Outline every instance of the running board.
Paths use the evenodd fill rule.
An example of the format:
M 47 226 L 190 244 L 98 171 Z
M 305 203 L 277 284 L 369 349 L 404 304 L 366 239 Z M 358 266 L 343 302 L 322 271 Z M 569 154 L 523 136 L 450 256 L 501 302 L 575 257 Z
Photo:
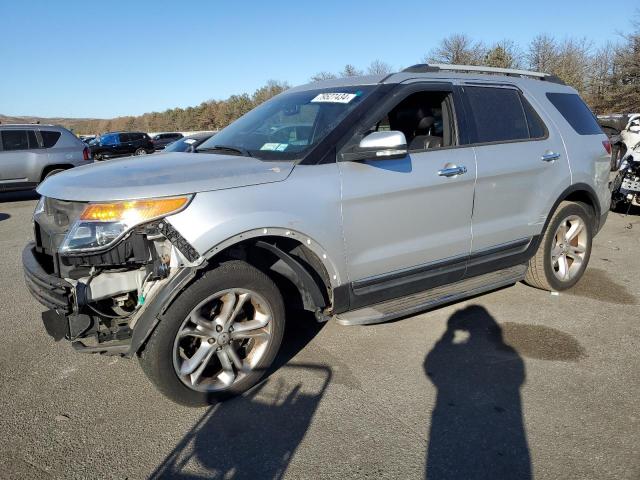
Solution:
M 363 325 L 380 323 L 420 312 L 442 304 L 449 303 L 519 282 L 524 278 L 528 265 L 519 265 L 517 266 L 462 280 L 458 282 L 387 301 L 370 306 L 342 313 L 334 317 L 337 322 L 342 325 Z

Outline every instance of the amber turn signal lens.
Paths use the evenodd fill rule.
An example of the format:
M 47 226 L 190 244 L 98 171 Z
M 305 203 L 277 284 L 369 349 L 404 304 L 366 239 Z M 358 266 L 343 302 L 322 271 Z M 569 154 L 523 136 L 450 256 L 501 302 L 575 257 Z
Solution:
M 109 222 L 124 221 L 130 224 L 136 224 L 171 214 L 183 208 L 189 202 L 189 197 L 175 197 L 171 198 L 166 198 L 106 203 L 89 204 L 84 210 L 80 218 L 81 220 L 86 221 Z

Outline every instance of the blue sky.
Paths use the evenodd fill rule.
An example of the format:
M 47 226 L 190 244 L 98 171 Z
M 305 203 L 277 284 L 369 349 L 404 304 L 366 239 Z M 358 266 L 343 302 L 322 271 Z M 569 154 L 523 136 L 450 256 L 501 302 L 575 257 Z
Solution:
M 307 82 L 310 76 L 321 70 L 338 71 L 348 62 L 363 68 L 377 58 L 399 68 L 418 62 L 441 38 L 458 31 L 489 43 L 508 37 L 523 46 L 538 33 L 549 33 L 560 39 L 567 36 L 588 37 L 596 46 L 610 40 L 618 40 L 620 29 L 629 30 L 630 25 L 599 0 L 549 0 L 523 1 L 465 0 L 341 1 L 325 0 L 320 2 L 290 1 L 142 1 L 0 0 L 0 114 L 104 118 L 195 105 L 209 99 L 221 99 L 235 93 L 252 92 L 270 79 L 285 80 L 293 85 Z M 630 12 L 639 7 L 638 0 L 615 0 L 616 12 Z

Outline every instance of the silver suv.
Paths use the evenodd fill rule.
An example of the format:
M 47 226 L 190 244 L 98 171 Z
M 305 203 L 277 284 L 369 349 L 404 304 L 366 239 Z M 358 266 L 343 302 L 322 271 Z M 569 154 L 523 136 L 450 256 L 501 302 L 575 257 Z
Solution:
M 260 380 L 278 352 L 285 327 L 285 310 L 290 319 L 297 308 L 311 312 L 317 321 L 354 325 L 382 322 L 521 281 L 546 290 L 566 290 L 582 277 L 591 253 L 592 239 L 604 223 L 609 206 L 607 138 L 577 93 L 553 77 L 533 72 L 505 70 L 476 71 L 474 67 L 418 65 L 392 75 L 340 79 L 293 88 L 259 106 L 198 147 L 198 154 L 176 153 L 110 162 L 70 171 L 45 181 L 38 190 L 43 196 L 35 212 L 35 240 L 24 248 L 23 259 L 27 285 L 33 296 L 50 309 L 42 315 L 46 329 L 55 339 L 68 338 L 79 351 L 138 357 L 145 373 L 166 396 L 185 405 L 202 405 L 244 391 Z
M 18 124 L 0 125 L 0 192 L 30 189 L 35 187 L 46 178 L 71 168 L 90 163 L 91 157 L 88 147 L 72 133 L 65 128 L 51 125 Z

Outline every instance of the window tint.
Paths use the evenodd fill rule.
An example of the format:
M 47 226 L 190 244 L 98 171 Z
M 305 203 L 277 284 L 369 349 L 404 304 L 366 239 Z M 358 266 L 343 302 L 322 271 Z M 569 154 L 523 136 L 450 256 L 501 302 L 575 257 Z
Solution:
M 547 93 L 547 97 L 577 133 L 581 135 L 591 135 L 603 133 L 594 115 L 577 94 L 557 93 Z
M 132 133 L 130 134 L 131 140 L 135 141 L 142 140 L 143 138 L 143 134 L 141 133 Z
M 28 130 L 27 133 L 28 137 L 29 149 L 36 149 L 41 148 L 36 136 L 36 135 L 34 130 Z
M 485 143 L 529 139 L 529 129 L 518 91 L 512 89 L 479 87 L 464 87 L 471 107 L 471 114 L 476 131 L 476 137 L 473 143 Z
M 1 135 L 4 151 L 25 150 L 29 148 L 29 144 L 28 135 L 26 130 L 5 130 L 1 132 Z
M 123 143 L 131 141 L 131 138 L 129 134 L 127 133 L 120 133 L 119 136 L 119 140 L 122 144 Z
M 55 146 L 61 135 L 61 133 L 56 131 L 47 131 L 41 130 L 40 132 L 43 142 L 45 148 L 50 148 Z
M 530 138 L 533 139 L 544 138 L 547 134 L 547 130 L 542 120 L 539 116 L 535 110 L 529 103 L 526 99 L 521 97 L 522 103 L 524 108 L 529 129 Z

